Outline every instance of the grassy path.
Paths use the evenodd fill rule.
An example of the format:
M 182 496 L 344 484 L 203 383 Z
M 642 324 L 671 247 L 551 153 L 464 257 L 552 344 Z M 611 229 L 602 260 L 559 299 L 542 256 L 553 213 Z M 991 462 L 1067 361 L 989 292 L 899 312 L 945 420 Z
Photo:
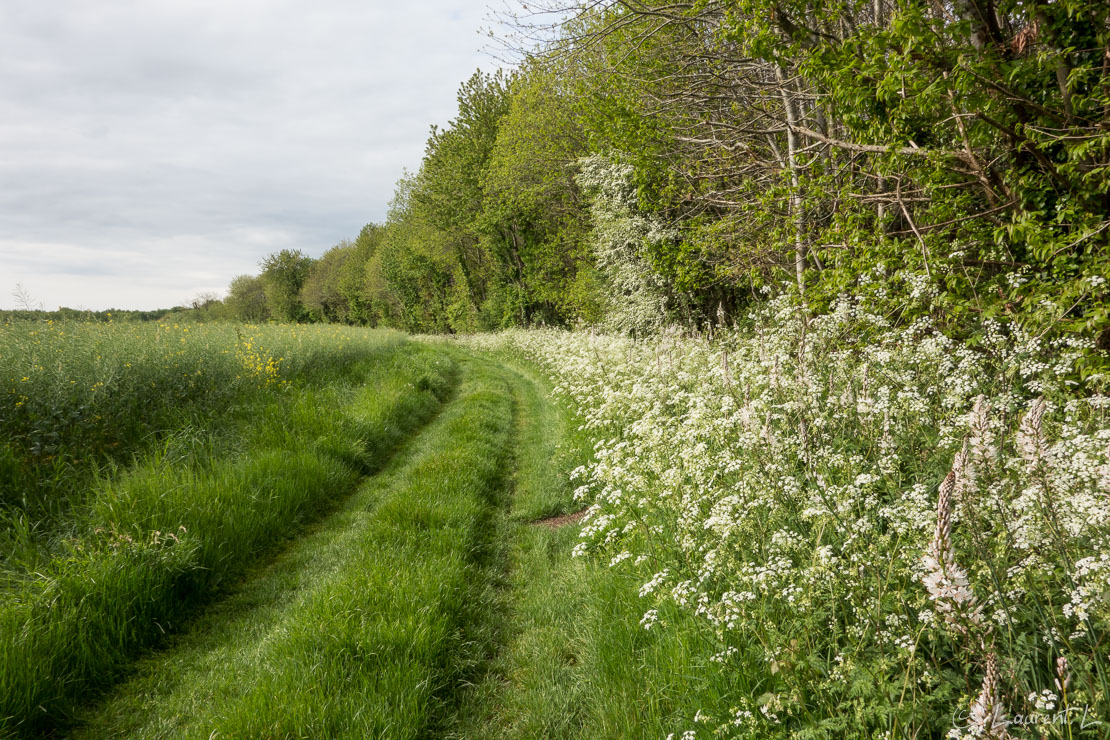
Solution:
M 546 383 L 520 357 L 471 353 L 454 344 L 388 341 L 343 356 L 273 392 L 250 394 L 222 424 L 167 434 L 152 451 L 98 479 L 66 521 L 72 536 L 15 563 L 9 547 L 0 592 L 0 737 L 72 736 L 81 737 L 621 738 L 684 735 L 702 702 L 721 704 L 736 692 L 707 687 L 701 677 L 716 646 L 692 643 L 700 633 L 681 623 L 683 613 L 661 613 L 667 629 L 644 630 L 639 621 L 649 605 L 636 596 L 639 585 L 651 577 L 652 562 L 613 569 L 587 558 L 571 559 L 579 527 L 536 524 L 575 511 L 569 472 L 588 462 L 593 439 L 548 399 Z
M 230 450 L 213 444 L 201 434 L 199 444 L 140 458 L 125 470 L 100 481 L 71 526 L 73 533 L 23 577 L 13 577 L 0 594 L 0 736 L 29 736 L 61 730 L 81 704 L 114 685 L 137 657 L 157 646 L 244 575 L 245 569 L 280 550 L 281 545 L 346 498 L 362 476 L 379 469 L 399 443 L 416 431 L 440 406 L 455 373 L 442 354 L 412 344 L 359 360 L 325 386 L 297 385 L 291 392 L 260 396 L 237 421 L 243 440 Z
M 489 739 L 580 738 L 584 740 L 668 737 L 691 729 L 689 721 L 702 700 L 716 698 L 703 681 L 699 663 L 708 657 L 696 630 L 645 630 L 639 623 L 646 607 L 636 592 L 649 574 L 610 569 L 599 563 L 570 557 L 580 529 L 572 523 L 547 527 L 536 520 L 576 510 L 569 472 L 587 461 L 592 445 L 588 435 L 546 398 L 546 384 L 526 368 L 510 362 L 502 366 L 519 406 L 513 494 L 498 536 L 500 572 L 499 602 L 492 612 L 499 624 L 497 648 L 472 686 L 468 687 L 446 737 Z
M 443 733 L 457 703 L 459 689 L 488 657 L 492 626 L 489 568 L 512 455 L 514 402 L 503 374 L 487 363 L 466 361 L 456 398 L 378 475 L 368 480 L 345 504 L 183 635 L 174 647 L 141 663 L 134 677 L 99 706 L 85 713 L 77 737 L 245 737 L 412 737 Z
M 686 692 L 684 646 L 641 629 L 638 622 L 642 609 L 628 580 L 570 556 L 578 528 L 535 525 L 537 519 L 574 510 L 568 471 L 584 461 L 585 440 L 545 396 L 543 384 L 524 369 L 447 349 L 461 371 L 456 393 L 437 416 L 335 512 L 308 530 L 272 562 L 254 571 L 231 596 L 216 605 L 166 649 L 137 664 L 131 678 L 99 704 L 85 709 L 72 735 L 81 738 L 136 737 L 165 738 L 284 737 L 418 738 L 660 737 Z
M 528 738 L 573 736 L 582 723 L 579 658 L 582 649 L 571 630 L 581 616 L 583 603 L 576 576 L 580 569 L 570 559 L 570 551 L 577 537 L 577 527 L 551 528 L 534 524 L 537 520 L 571 511 L 575 507 L 567 472 L 581 461 L 581 445 L 574 444 L 569 421 L 547 400 L 542 382 L 520 367 L 506 366 L 504 370 L 517 403 L 517 438 L 511 502 L 502 513 L 497 554 L 499 585 L 495 612 L 498 628 L 496 648 L 475 683 L 467 689 L 447 736 L 471 738 Z

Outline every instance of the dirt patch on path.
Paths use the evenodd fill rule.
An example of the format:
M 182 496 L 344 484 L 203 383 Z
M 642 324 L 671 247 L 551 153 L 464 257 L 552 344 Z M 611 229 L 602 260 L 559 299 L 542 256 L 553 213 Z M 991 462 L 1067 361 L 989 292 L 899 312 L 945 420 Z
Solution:
M 548 517 L 531 522 L 531 526 L 543 526 L 551 529 L 555 529 L 579 522 L 586 514 L 589 509 L 583 509 L 573 513 Z

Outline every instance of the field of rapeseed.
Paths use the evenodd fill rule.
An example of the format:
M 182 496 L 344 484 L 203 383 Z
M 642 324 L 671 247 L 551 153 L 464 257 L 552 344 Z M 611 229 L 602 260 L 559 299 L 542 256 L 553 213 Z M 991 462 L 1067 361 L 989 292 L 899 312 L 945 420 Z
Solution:
M 145 323 L 18 321 L 0 324 L 0 431 L 6 442 L 0 449 L 0 504 L 4 509 L 28 512 L 35 521 L 58 516 L 84 493 L 74 483 L 86 472 L 110 460 L 126 459 L 132 452 L 149 445 L 168 432 L 206 421 L 264 390 L 334 369 L 363 352 L 371 331 L 330 327 L 200 325 Z

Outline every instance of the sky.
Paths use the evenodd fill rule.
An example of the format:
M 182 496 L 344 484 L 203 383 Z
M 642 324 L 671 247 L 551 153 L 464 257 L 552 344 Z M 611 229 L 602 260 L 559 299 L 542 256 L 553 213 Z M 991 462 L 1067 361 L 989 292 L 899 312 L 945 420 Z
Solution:
M 457 87 L 478 68 L 492 72 L 500 63 L 484 52 L 488 13 L 482 0 L 48 0 L 12 0 L 0 3 L 0 308 L 16 308 L 16 285 L 42 307 L 152 309 L 184 304 L 203 292 L 224 293 L 233 276 L 256 272 L 265 255 L 290 247 L 317 256 L 343 239 L 353 239 L 365 223 L 384 220 L 394 185 L 405 169 L 417 170 L 431 124 L 444 125 L 455 113 Z

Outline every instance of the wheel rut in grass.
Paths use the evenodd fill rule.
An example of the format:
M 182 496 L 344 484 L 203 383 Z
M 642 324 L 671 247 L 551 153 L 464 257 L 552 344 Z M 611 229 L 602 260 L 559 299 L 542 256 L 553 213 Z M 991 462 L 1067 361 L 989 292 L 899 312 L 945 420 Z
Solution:
M 568 626 L 576 621 L 577 582 L 563 578 L 568 570 L 574 571 L 569 554 L 581 513 L 566 513 L 576 509 L 567 473 L 580 462 L 577 440 L 571 439 L 569 419 L 548 399 L 545 384 L 526 367 L 503 361 L 500 368 L 510 386 L 516 406 L 512 473 L 498 527 L 497 548 L 491 561 L 490 636 L 487 657 L 459 698 L 455 716 L 443 735 L 457 738 L 560 737 L 573 735 L 580 722 L 579 674 L 575 671 L 579 649 Z
M 468 362 L 455 398 L 373 478 L 364 483 L 346 503 L 210 611 L 168 649 L 140 663 L 133 678 L 82 717 L 77 737 L 137 736 L 142 737 L 298 736 L 425 737 L 442 727 L 460 686 L 481 662 L 485 612 L 479 606 L 486 572 L 481 553 L 489 551 L 497 509 L 501 507 L 512 434 L 513 406 L 505 379 L 486 363 Z
M 344 542 L 364 512 L 374 507 L 377 493 L 391 485 L 419 453 L 429 435 L 452 404 L 456 390 L 446 400 L 413 434 L 396 446 L 387 459 L 348 496 L 337 502 L 328 513 L 303 528 L 296 536 L 275 549 L 265 561 L 250 568 L 224 596 L 212 604 L 181 633 L 169 637 L 163 647 L 135 663 L 128 681 L 79 714 L 77 724 L 71 729 L 73 737 L 186 737 L 189 717 L 202 712 L 214 696 L 235 696 L 250 678 L 239 667 L 278 626 L 284 611 L 337 569 Z M 194 687 L 210 682 L 209 688 L 195 692 Z

